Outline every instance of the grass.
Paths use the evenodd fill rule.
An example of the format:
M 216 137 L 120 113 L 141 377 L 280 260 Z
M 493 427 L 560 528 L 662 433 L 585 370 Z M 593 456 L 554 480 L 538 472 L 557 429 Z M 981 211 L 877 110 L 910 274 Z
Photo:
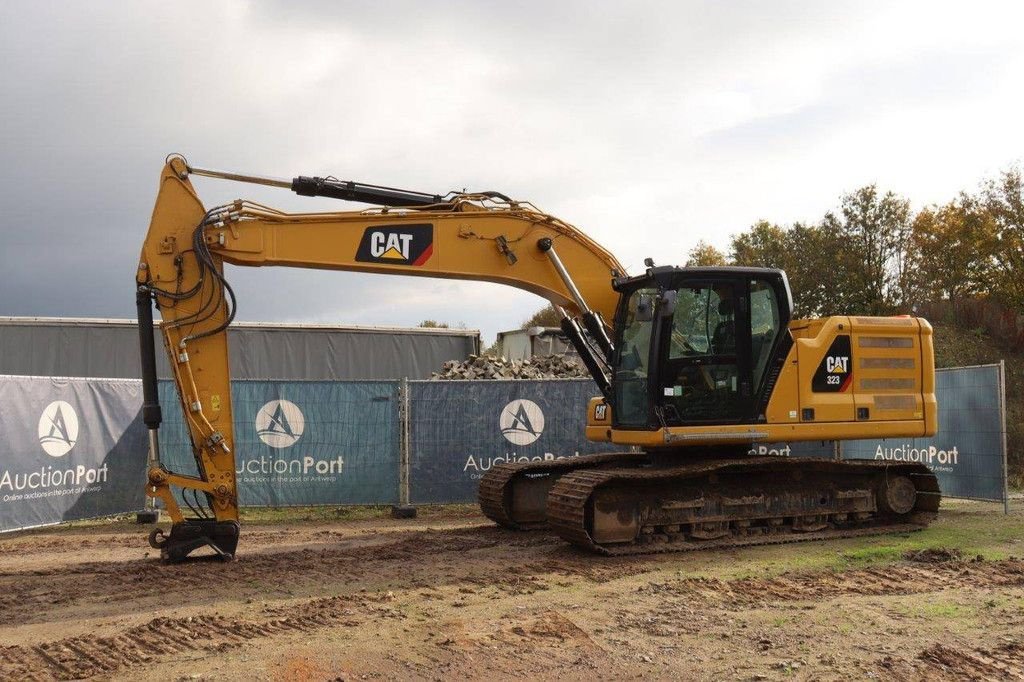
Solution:
M 267 507 L 244 508 L 240 510 L 240 522 L 247 525 L 265 525 L 285 523 L 337 521 L 356 521 L 372 519 L 380 519 L 390 517 L 390 506 L 379 505 L 369 506 L 346 506 L 342 507 L 328 506 L 298 507 L 291 508 Z
M 936 522 L 923 531 L 895 535 L 881 535 L 820 542 L 754 547 L 707 554 L 667 555 L 665 573 L 672 576 L 702 577 L 729 580 L 758 577 L 767 578 L 790 572 L 840 571 L 892 564 L 901 560 L 906 552 L 928 549 L 957 549 L 966 557 L 981 556 L 987 560 L 1004 559 L 1011 556 L 1024 556 L 1024 505 L 1017 501 L 1010 515 L 1004 515 L 1001 504 L 946 500 Z
M 947 620 L 954 619 L 960 619 L 966 617 L 975 615 L 975 610 L 954 603 L 938 601 L 933 601 L 922 604 L 917 610 L 919 616 L 926 618 Z
M 316 523 L 391 519 L 391 505 L 355 505 L 350 506 L 269 507 L 250 507 L 240 509 L 240 520 L 244 526 L 259 526 L 292 523 Z M 9 539 L 26 535 L 59 534 L 63 532 L 94 532 L 98 533 L 117 532 L 141 528 L 136 524 L 134 512 L 93 519 L 72 521 L 24 530 L 12 531 L 0 534 L 0 539 Z M 427 505 L 417 506 L 418 517 L 431 519 L 456 519 L 465 518 L 479 520 L 479 507 L 473 503 L 453 505 Z M 162 511 L 159 523 L 165 525 L 171 520 Z
M 932 594 L 905 596 L 898 601 L 894 600 L 889 607 L 904 616 L 924 620 L 948 622 L 953 621 L 973 621 L 988 614 L 982 612 L 992 609 L 986 605 L 981 606 L 954 602 L 941 595 Z
M 842 568 L 872 565 L 882 563 L 888 563 L 900 559 L 904 551 L 911 549 L 920 549 L 916 547 L 904 549 L 902 544 L 886 544 L 878 546 L 863 547 L 841 553 L 838 558 Z M 901 536 L 908 538 L 910 536 Z
M 980 556 L 988 560 L 1004 559 L 1011 555 L 1024 556 L 1024 517 L 1018 512 L 1005 517 L 1001 512 L 989 514 L 980 510 L 998 506 L 981 503 L 966 503 L 976 508 L 964 512 L 964 503 L 958 503 L 954 508 L 940 513 L 939 519 L 930 527 L 920 532 L 890 536 L 881 536 L 860 540 L 861 546 L 846 551 L 839 555 L 839 568 L 887 563 L 901 559 L 905 552 L 929 549 L 959 549 L 964 556 Z

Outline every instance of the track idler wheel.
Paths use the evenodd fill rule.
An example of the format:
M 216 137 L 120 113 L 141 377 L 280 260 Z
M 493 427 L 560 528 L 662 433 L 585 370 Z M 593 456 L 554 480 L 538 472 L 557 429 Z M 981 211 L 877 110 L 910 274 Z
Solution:
M 876 493 L 878 508 L 885 513 L 900 516 L 908 514 L 914 509 L 917 496 L 916 487 L 909 477 L 905 476 L 885 477 Z

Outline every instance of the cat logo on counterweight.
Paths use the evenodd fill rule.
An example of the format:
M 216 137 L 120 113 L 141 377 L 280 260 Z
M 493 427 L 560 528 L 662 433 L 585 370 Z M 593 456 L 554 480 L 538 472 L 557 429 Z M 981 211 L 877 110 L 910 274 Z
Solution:
M 366 228 L 356 254 L 355 261 L 400 265 L 421 266 L 429 260 L 433 251 L 433 224 L 415 224 L 398 226 L 377 226 Z
M 835 338 L 812 378 L 812 392 L 846 392 L 852 384 L 853 373 L 850 335 L 840 335 Z

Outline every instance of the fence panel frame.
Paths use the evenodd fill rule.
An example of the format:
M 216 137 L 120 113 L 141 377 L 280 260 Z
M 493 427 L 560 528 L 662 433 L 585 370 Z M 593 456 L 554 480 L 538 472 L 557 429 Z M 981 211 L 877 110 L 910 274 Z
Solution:
M 1004 514 L 1008 515 L 1010 512 L 1010 503 L 1008 479 L 1008 463 L 1007 440 L 1006 413 L 1006 401 L 1005 392 L 1006 384 L 1005 359 L 1001 359 L 998 364 L 999 370 L 999 403 L 1001 430 L 1002 462 Z

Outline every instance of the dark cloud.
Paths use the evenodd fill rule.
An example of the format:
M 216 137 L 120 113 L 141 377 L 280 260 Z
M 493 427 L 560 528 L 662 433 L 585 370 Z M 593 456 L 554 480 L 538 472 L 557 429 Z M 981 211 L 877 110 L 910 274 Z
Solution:
M 181 151 L 197 164 L 271 175 L 325 174 L 431 191 L 455 188 L 497 189 L 532 202 L 586 230 L 635 270 L 646 255 L 677 263 L 700 237 L 718 243 L 764 214 L 783 221 L 812 218 L 840 192 L 857 186 L 872 163 L 883 165 L 911 192 L 926 183 L 955 190 L 1020 155 L 1022 133 L 1007 113 L 1020 110 L 1015 78 L 1023 57 L 1006 6 L 890 6 L 886 4 L 661 2 L 619 3 L 566 2 L 348 3 L 344 2 L 0 3 L 0 162 L 6 170 L 0 188 L 0 315 L 132 316 L 132 281 L 164 154 Z M 362 324 L 413 324 L 427 317 L 482 327 L 488 335 L 517 324 L 543 303 L 535 296 L 492 285 L 333 273 L 232 268 L 243 319 L 331 321 Z M 195 183 L 208 206 L 243 196 L 287 210 L 337 210 L 338 203 L 305 200 L 283 192 L 204 179 Z M 933 129 L 953 139 L 957 160 L 943 169 L 919 149 Z M 865 156 L 863 138 L 873 134 L 882 150 L 888 137 L 902 135 L 919 146 Z M 904 111 L 928 113 L 927 125 L 890 117 Z M 883 116 L 864 116 L 871 101 L 884 103 Z M 972 145 L 955 144 L 970 132 Z

